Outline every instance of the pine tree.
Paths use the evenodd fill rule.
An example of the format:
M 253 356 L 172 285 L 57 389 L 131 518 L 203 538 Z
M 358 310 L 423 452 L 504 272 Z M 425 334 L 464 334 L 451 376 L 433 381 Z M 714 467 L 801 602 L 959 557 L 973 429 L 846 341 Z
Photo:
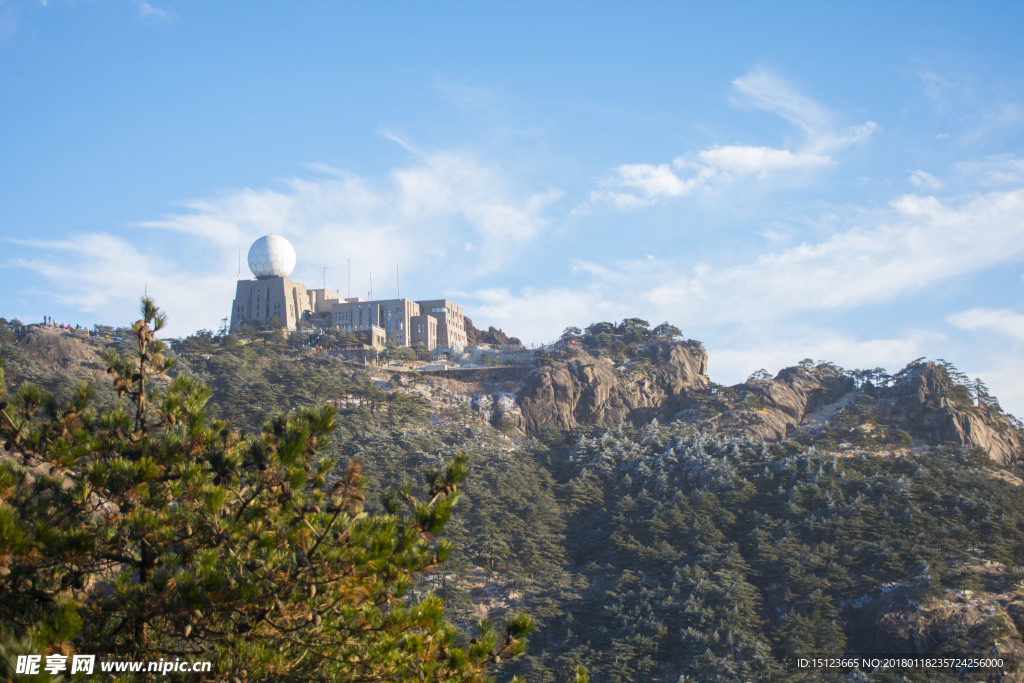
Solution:
M 116 391 L 125 399 L 103 413 L 90 408 L 91 387 L 82 383 L 69 404 L 57 406 L 40 390 L 27 384 L 0 405 L 0 435 L 9 454 L 0 459 L 0 639 L 30 637 L 50 651 L 77 652 L 138 661 L 177 657 L 212 661 L 216 680 L 480 680 L 487 667 L 522 652 L 532 621 L 513 617 L 500 630 L 485 622 L 469 644 L 443 619 L 441 600 L 431 594 L 413 597 L 414 578 L 446 559 L 451 546 L 437 537 L 448 519 L 466 473 L 466 457 L 460 453 L 441 470 L 428 473 L 426 496 L 417 497 L 410 488 L 387 496 L 385 515 L 364 512 L 360 461 L 350 460 L 330 486 L 327 479 L 336 463 L 318 456 L 335 426 L 333 408 L 307 409 L 270 420 L 257 435 L 247 437 L 205 414 L 211 389 L 182 374 L 164 379 L 172 364 L 156 334 L 166 320 L 149 298 L 142 300 L 142 317 L 132 327 L 137 352 L 132 358 L 110 353 L 107 360 Z

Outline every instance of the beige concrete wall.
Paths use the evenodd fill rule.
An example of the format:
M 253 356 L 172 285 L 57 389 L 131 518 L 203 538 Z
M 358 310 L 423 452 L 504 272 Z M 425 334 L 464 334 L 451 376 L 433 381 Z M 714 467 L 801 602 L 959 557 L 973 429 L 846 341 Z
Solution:
M 365 330 L 374 325 L 383 329 L 389 343 L 399 346 L 409 346 L 415 343 L 412 320 L 420 315 L 420 306 L 415 302 L 404 298 L 386 300 L 364 301 L 357 299 L 343 302 L 331 302 L 331 323 L 343 330 Z M 432 338 L 436 346 L 436 330 Z
M 276 315 L 281 326 L 293 331 L 297 324 L 310 309 L 310 297 L 304 285 L 283 277 L 256 280 L 239 280 L 236 287 L 236 295 L 232 307 L 230 328 L 234 329 L 243 324 L 250 324 L 266 328 Z
M 420 314 L 420 308 L 417 303 L 407 299 L 378 300 L 378 326 L 384 328 L 389 342 L 397 346 L 412 346 L 411 318 Z
M 437 344 L 440 348 L 464 347 L 468 344 L 463 307 L 446 299 L 426 300 L 417 302 L 423 313 L 434 317 L 438 319 Z
M 411 345 L 422 345 L 432 350 L 437 347 L 438 319 L 428 314 L 422 313 L 420 315 L 414 316 L 410 319 L 410 323 L 412 331 L 412 336 Z
M 320 288 L 318 289 L 312 289 L 308 290 L 310 302 L 309 309 L 318 314 L 325 313 L 329 313 L 333 304 L 341 302 L 341 298 L 339 294 L 327 289 Z

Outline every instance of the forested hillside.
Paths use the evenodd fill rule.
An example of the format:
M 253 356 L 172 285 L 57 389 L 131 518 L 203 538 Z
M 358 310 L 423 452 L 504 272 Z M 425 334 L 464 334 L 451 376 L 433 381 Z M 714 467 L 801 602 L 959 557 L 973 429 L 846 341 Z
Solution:
M 586 665 L 594 681 L 806 679 L 825 674 L 794 667 L 796 657 L 865 653 L 999 655 L 1009 663 L 1024 656 L 1024 496 L 1020 422 L 1003 412 L 989 392 L 947 363 L 918 360 L 891 376 L 879 369 L 862 371 L 805 361 L 772 377 L 757 372 L 744 384 L 724 388 L 706 377 L 706 351 L 669 324 L 651 330 L 637 323 L 567 331 L 560 345 L 535 355 L 536 367 L 516 381 L 479 375 L 465 380 L 404 368 L 358 367 L 266 332 L 246 339 L 204 333 L 171 343 L 178 368 L 212 387 L 210 413 L 248 433 L 274 415 L 308 406 L 335 405 L 337 426 L 322 454 L 332 462 L 325 486 L 332 487 L 353 458 L 361 458 L 367 510 L 382 510 L 381 492 L 409 481 L 461 450 L 469 454 L 469 473 L 444 536 L 455 546 L 448 560 L 416 586 L 441 596 L 450 619 L 470 632 L 477 620 L 523 612 L 537 621 L 525 656 L 499 665 L 499 679 L 519 673 L 532 681 L 563 681 L 576 664 Z M 61 397 L 79 376 L 94 381 L 98 402 L 116 402 L 100 352 L 124 344 L 113 335 L 74 336 L 36 328 L 14 332 L 0 324 L 0 349 L 9 388 L 33 380 Z M 944 669 L 874 672 L 875 676 L 916 680 L 975 679 L 983 674 Z

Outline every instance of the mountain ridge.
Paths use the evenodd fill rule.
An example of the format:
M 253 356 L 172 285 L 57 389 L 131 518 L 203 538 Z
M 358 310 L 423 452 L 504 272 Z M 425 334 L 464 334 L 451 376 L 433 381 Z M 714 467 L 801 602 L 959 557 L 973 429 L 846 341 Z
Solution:
M 992 459 L 1004 464 L 1019 462 L 1024 454 L 1024 433 L 1017 419 L 1003 412 L 995 401 L 974 400 L 943 363 L 915 360 L 893 376 L 875 372 L 872 381 L 864 371 L 846 371 L 833 364 L 806 362 L 782 369 L 775 377 L 760 376 L 727 388 L 714 384 L 706 375 L 708 354 L 697 342 L 660 340 L 631 348 L 631 357 L 617 366 L 607 357 L 594 357 L 576 350 L 572 358 L 554 361 L 526 377 L 515 396 L 523 417 L 516 422 L 527 434 L 538 435 L 548 428 L 568 433 L 586 424 L 608 426 L 625 420 L 637 425 L 652 419 L 681 420 L 712 432 L 779 440 L 800 435 L 822 445 L 837 436 L 829 418 L 818 426 L 806 422 L 814 412 L 834 406 L 837 412 L 859 410 L 863 419 L 889 433 L 887 439 L 908 447 L 907 438 L 927 445 L 952 443 L 985 450 Z
M 792 438 L 825 447 L 886 445 L 901 448 L 948 443 L 983 449 L 993 460 L 1003 464 L 1019 463 L 1024 457 L 1024 424 L 1005 412 L 980 383 L 972 394 L 970 381 L 947 362 L 916 359 L 891 377 L 881 370 L 845 370 L 832 363 L 806 360 L 779 371 L 773 378 L 760 370 L 744 382 L 727 387 L 714 383 L 707 375 L 709 354 L 699 341 L 674 338 L 635 338 L 623 344 L 614 337 L 606 349 L 579 343 L 571 338 L 534 353 L 537 366 L 512 386 L 488 387 L 486 382 L 462 382 L 472 408 L 485 412 L 493 424 L 505 420 L 529 437 L 551 431 L 568 434 L 589 427 L 606 427 L 622 422 L 640 425 L 652 420 L 679 420 L 714 433 L 778 440 Z M 6 340 L 42 368 L 35 380 L 50 374 L 66 378 L 86 371 L 96 380 L 105 368 L 101 353 L 120 344 L 115 334 L 90 336 L 85 330 L 69 330 L 50 325 L 23 326 L 16 334 L 2 324 Z M 178 342 L 179 349 L 213 348 L 211 338 L 200 334 Z M 309 351 L 292 351 L 293 360 L 301 365 L 312 361 Z M 494 341 L 508 341 L 507 335 L 491 329 Z M 414 365 L 389 371 L 416 371 Z M 494 399 L 496 389 L 506 397 Z

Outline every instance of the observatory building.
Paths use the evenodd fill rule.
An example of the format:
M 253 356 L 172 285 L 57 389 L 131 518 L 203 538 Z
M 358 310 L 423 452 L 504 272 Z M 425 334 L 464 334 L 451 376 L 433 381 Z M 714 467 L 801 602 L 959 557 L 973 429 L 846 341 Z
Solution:
M 242 325 L 265 327 L 273 325 L 290 330 L 296 330 L 304 326 L 337 329 L 356 332 L 369 331 L 372 346 L 381 346 L 389 342 L 397 346 L 423 345 L 429 348 L 461 348 L 467 344 L 466 326 L 462 307 L 446 299 L 435 299 L 416 302 L 404 298 L 368 301 L 357 297 L 345 298 L 325 288 L 315 290 L 288 278 L 296 264 L 295 250 L 287 240 L 277 235 L 266 235 L 253 242 L 248 254 L 248 265 L 256 280 L 238 280 L 229 326 L 233 330 Z

